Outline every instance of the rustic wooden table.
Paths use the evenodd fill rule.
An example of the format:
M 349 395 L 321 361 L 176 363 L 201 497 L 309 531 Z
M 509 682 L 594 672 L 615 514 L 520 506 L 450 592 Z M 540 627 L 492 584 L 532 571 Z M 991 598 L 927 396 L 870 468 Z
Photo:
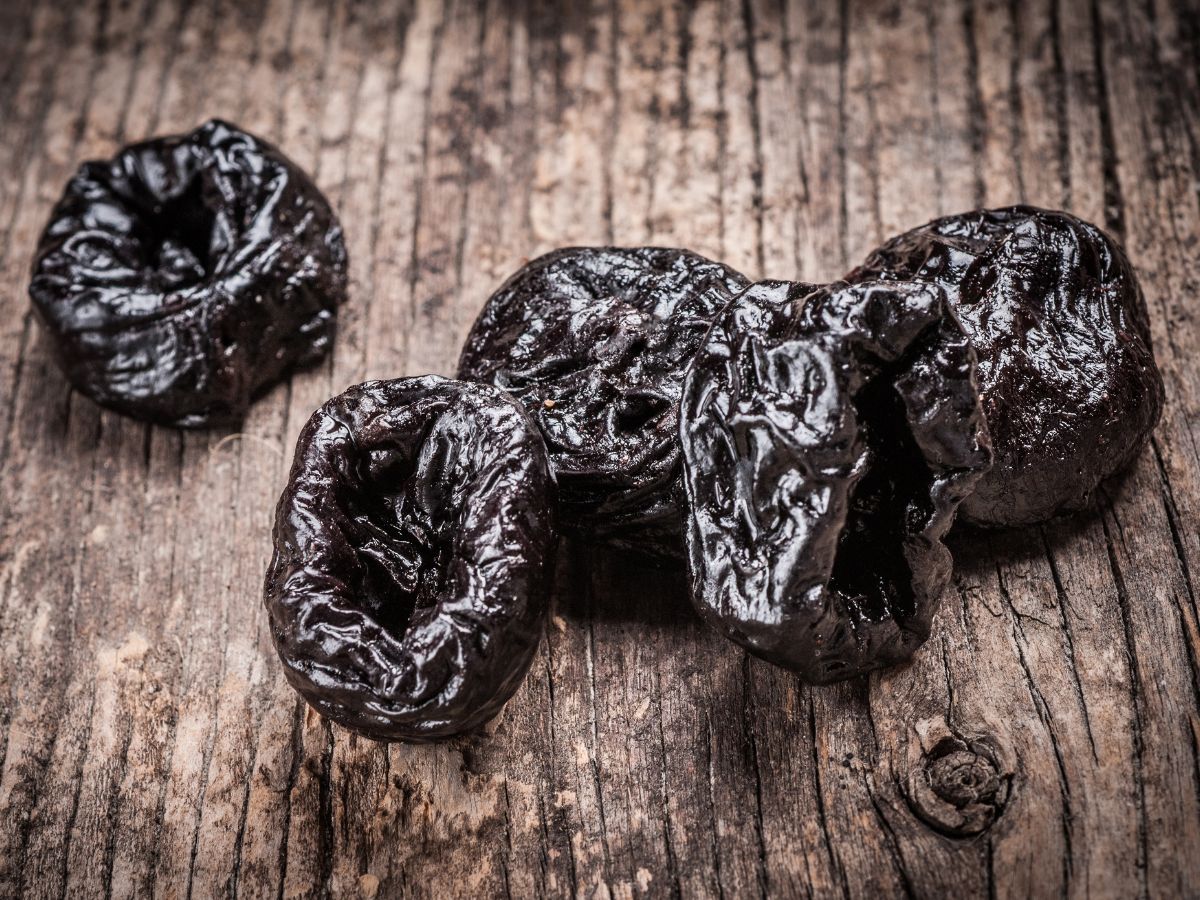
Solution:
M 567 4 L 390 2 L 101 0 L 77 3 L 0 3 L 0 634 L 0 894 L 42 896 L 588 896 L 1171 896 L 1200 893 L 1200 642 L 1195 581 L 1200 570 L 1200 305 L 1200 22 L 1194 0 L 829 3 Z M 528 681 L 484 736 L 437 746 L 382 746 L 331 727 L 296 699 L 274 659 L 259 598 L 271 513 L 299 426 L 326 396 L 365 378 L 452 370 L 459 343 L 488 292 L 528 256 L 565 244 L 684 244 L 758 276 L 829 280 L 884 237 L 941 213 L 1020 200 L 1070 209 L 1121 236 L 1144 281 L 1169 403 L 1154 442 L 1125 481 L 1107 488 L 1094 515 L 955 543 L 958 568 L 931 639 L 911 666 L 856 683 L 812 690 L 703 628 L 689 612 L 681 579 L 575 546 L 562 554 L 556 614 Z M 340 208 L 353 260 L 352 295 L 332 359 L 264 397 L 238 432 L 176 433 L 105 414 L 70 390 L 49 359 L 24 295 L 30 254 L 49 207 L 77 163 L 139 136 L 188 128 L 218 114 L 274 139 L 311 172 Z

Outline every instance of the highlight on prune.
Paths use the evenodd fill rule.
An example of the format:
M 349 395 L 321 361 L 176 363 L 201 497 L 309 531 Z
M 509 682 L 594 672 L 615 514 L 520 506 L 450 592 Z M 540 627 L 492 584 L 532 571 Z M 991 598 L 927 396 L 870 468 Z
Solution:
M 984 408 L 995 449 L 997 463 L 963 505 L 963 520 L 991 526 L 1030 524 L 1085 506 L 1098 484 L 1130 463 L 1145 445 L 1160 416 L 1164 397 L 1163 384 L 1153 356 L 1145 301 L 1127 257 L 1115 241 L 1098 228 L 1071 215 L 1024 206 L 966 213 L 939 219 L 889 240 L 846 278 L 851 281 L 885 278 L 919 280 L 944 287 L 977 352 Z
M 942 541 L 959 506 L 991 463 L 991 452 L 974 376 L 975 356 L 940 287 L 916 283 L 881 282 L 821 287 L 764 281 L 745 291 L 718 319 L 687 370 L 681 402 L 680 431 L 688 512 L 684 529 L 693 601 L 702 616 L 755 655 L 794 670 L 813 684 L 835 681 L 907 659 L 927 637 L 940 593 L 950 577 L 952 558 Z
M 533 260 L 514 275 L 488 300 L 463 347 L 458 377 L 491 383 L 512 393 L 525 405 L 544 435 L 560 491 L 562 527 L 645 554 L 680 555 L 678 404 L 684 369 L 717 313 L 749 282 L 726 266 L 677 248 L 564 248 Z
M 363 383 L 330 400 L 314 413 L 300 435 L 291 472 L 276 511 L 273 558 L 266 577 L 264 596 L 274 642 L 290 683 L 320 714 L 372 738 L 426 741 L 466 732 L 493 717 L 521 684 L 541 636 L 548 605 L 548 579 L 556 539 L 553 522 L 554 488 L 542 439 L 523 407 L 494 387 L 427 377 Z
M 292 369 L 315 362 L 327 352 L 334 335 L 337 307 L 346 297 L 347 259 L 341 228 L 327 200 L 304 173 L 271 144 L 216 119 L 186 135 L 157 138 L 128 146 L 110 160 L 83 163 L 54 209 L 37 247 L 29 292 L 59 364 L 72 386 L 99 404 L 140 419 L 186 428 L 240 420 L 253 397 Z

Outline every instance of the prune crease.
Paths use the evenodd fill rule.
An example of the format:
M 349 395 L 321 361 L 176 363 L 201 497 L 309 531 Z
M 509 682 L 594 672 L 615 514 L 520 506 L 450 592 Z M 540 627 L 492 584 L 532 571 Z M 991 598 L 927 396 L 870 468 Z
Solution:
M 525 406 L 543 431 L 559 486 L 562 528 L 620 547 L 651 555 L 680 555 L 678 404 L 684 369 L 715 316 L 749 281 L 728 267 L 683 250 L 663 248 L 574 247 L 558 250 L 533 260 L 511 277 L 487 302 L 464 345 L 458 371 L 461 378 L 491 383 L 514 394 Z
M 986 527 L 1034 524 L 1057 514 L 1083 508 L 1100 482 L 1128 465 L 1144 446 L 1161 415 L 1165 391 L 1153 355 L 1146 304 L 1134 272 L 1122 248 L 1099 228 L 1068 214 L 1023 205 L 944 217 L 891 239 L 848 275 L 846 280 L 913 279 L 944 288 L 977 353 L 984 407 L 996 453 L 996 464 L 962 506 L 963 519 Z
M 29 293 L 61 369 L 75 388 L 101 405 L 137 418 L 182 428 L 237 423 L 253 397 L 294 368 L 314 363 L 326 353 L 334 336 L 337 306 L 346 299 L 347 259 L 341 227 L 330 205 L 309 178 L 274 146 L 227 123 L 215 119 L 188 134 L 152 139 L 126 147 L 110 160 L 85 162 L 68 184 L 38 243 Z
M 973 351 L 939 287 L 915 283 L 882 282 L 822 287 L 763 281 L 739 295 L 716 321 L 688 368 L 681 398 L 680 429 L 687 503 L 685 536 L 693 602 L 702 616 L 756 655 L 789 668 L 814 684 L 840 680 L 907 659 L 927 636 L 938 599 L 950 575 L 952 560 L 942 540 L 959 506 L 992 461 L 975 379 Z
M 263 589 L 272 635 L 289 681 L 321 714 L 371 738 L 427 741 L 467 732 L 493 717 L 521 684 L 540 639 L 548 605 L 548 580 L 555 543 L 553 484 L 542 439 L 522 406 L 494 387 L 427 377 L 361 383 L 329 401 L 314 413 L 300 435 L 291 472 L 276 511 L 273 557 Z

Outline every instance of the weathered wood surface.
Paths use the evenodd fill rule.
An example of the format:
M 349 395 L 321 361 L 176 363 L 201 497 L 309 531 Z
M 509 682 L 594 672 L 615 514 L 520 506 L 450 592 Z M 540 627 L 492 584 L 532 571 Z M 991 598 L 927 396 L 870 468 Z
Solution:
M 61 896 L 718 896 L 1174 896 L 1200 893 L 1200 639 L 1195 588 L 1200 565 L 1200 300 L 1200 19 L 1193 0 L 974 0 L 824 4 L 705 0 L 693 6 L 454 0 L 445 4 L 303 0 L 8 2 L 0 4 L 0 641 L 0 895 Z M 259 600 L 271 511 L 300 424 L 327 395 L 364 378 L 451 370 L 458 345 L 483 299 L 524 257 L 567 243 L 679 244 L 728 261 L 754 276 L 834 278 L 881 238 L 940 213 L 1019 200 L 1070 209 L 1120 234 L 1144 279 L 1169 401 L 1153 446 L 1092 515 L 1019 533 L 958 540 L 958 571 L 930 641 L 911 666 L 857 683 L 812 690 L 702 628 L 689 612 L 680 579 L 572 546 L 562 556 L 557 611 L 529 679 L 488 734 L 448 746 L 382 746 L 332 728 L 296 700 L 273 657 Z M 136 137 L 185 128 L 218 114 L 275 139 L 311 172 L 340 207 L 353 259 L 353 293 L 331 361 L 263 398 L 239 433 L 176 433 L 123 420 L 72 394 L 49 360 L 24 296 L 29 256 L 47 210 L 76 163 Z

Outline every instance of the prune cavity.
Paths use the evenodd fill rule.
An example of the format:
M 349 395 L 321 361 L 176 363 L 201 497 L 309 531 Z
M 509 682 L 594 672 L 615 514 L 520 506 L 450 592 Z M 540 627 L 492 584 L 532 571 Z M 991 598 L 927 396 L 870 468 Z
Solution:
M 1161 414 L 1164 387 L 1154 359 L 1144 298 L 1130 263 L 1118 243 L 1098 228 L 1066 213 L 1022 206 L 965 213 L 939 219 L 889 240 L 846 278 L 851 281 L 885 278 L 915 280 L 943 288 L 978 356 L 980 386 L 997 462 L 963 505 L 963 519 L 985 526 L 1025 526 L 1085 506 L 1099 483 L 1128 465 L 1144 447 Z
M 679 423 L 688 506 L 685 533 L 693 602 L 702 616 L 756 655 L 789 668 L 815 684 L 839 680 L 907 659 L 927 636 L 939 596 L 950 575 L 951 558 L 942 541 L 957 508 L 992 462 L 974 375 L 975 358 L 939 287 L 911 283 L 883 282 L 821 287 L 766 281 L 748 289 L 719 317 L 686 373 Z

